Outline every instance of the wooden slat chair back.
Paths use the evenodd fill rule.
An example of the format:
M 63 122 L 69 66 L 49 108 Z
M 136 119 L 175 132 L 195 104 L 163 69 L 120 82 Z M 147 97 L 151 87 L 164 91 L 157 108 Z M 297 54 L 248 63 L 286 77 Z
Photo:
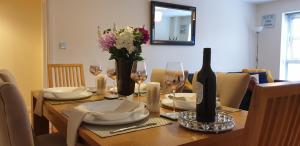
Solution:
M 246 128 L 245 143 L 241 144 L 241 146 L 300 146 L 300 82 L 298 83 L 277 83 L 263 84 L 255 87 L 254 94 L 251 99 L 251 103 L 246 123 Z
M 81 64 L 48 64 L 48 86 L 51 87 L 76 87 L 85 86 L 85 81 L 84 76 L 83 65 Z

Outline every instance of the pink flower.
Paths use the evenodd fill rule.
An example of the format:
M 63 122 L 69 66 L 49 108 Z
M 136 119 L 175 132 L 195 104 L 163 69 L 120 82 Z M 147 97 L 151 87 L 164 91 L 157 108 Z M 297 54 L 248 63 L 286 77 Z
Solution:
M 143 34 L 142 42 L 145 43 L 147 43 L 148 42 L 150 37 L 149 34 L 148 29 L 147 31 L 144 27 L 142 28 L 138 28 L 138 31 Z
M 110 51 L 108 50 L 114 46 L 116 42 L 116 38 L 114 34 L 109 32 L 110 33 L 106 33 L 102 35 L 99 39 L 99 43 L 101 47 L 103 50 L 104 51 Z

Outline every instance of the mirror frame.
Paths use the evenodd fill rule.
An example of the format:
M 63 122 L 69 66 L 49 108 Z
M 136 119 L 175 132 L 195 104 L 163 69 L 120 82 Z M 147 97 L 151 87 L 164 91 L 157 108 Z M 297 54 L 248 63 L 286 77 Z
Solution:
M 196 7 L 182 5 L 167 3 L 155 1 L 151 1 L 151 20 L 150 28 L 151 32 L 150 37 L 150 43 L 154 45 L 195 45 L 195 38 L 196 20 Z M 168 8 L 173 9 L 185 10 L 192 11 L 191 24 L 191 41 L 178 41 L 160 40 L 154 40 L 154 38 L 153 34 L 155 31 L 155 20 L 154 22 L 155 16 L 155 8 L 156 6 Z

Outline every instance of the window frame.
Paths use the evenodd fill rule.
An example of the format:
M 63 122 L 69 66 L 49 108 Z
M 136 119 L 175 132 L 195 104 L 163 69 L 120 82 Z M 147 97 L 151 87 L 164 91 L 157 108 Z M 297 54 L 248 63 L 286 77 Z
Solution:
M 293 41 L 296 40 L 300 40 L 300 37 L 294 37 L 292 34 L 293 29 L 292 26 L 292 21 L 295 19 L 299 19 L 300 21 L 300 12 L 293 12 L 295 13 L 290 13 L 286 14 L 287 22 L 287 41 L 285 53 L 285 75 L 285 79 L 288 79 L 289 64 L 299 64 L 300 66 L 300 58 L 298 58 L 296 59 L 290 56 L 290 52 L 292 51 Z

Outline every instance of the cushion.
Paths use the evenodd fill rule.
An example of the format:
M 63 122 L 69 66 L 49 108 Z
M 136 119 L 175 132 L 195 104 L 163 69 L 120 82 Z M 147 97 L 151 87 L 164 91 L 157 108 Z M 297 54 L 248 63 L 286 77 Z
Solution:
M 268 83 L 269 82 L 267 78 L 267 73 L 265 72 L 249 72 L 250 75 L 258 75 L 258 80 L 259 84 Z
M 245 73 L 254 72 L 266 72 L 267 76 L 268 83 L 270 83 L 274 82 L 274 80 L 272 76 L 271 71 L 264 69 L 244 69 L 241 71 Z
M 246 73 L 218 73 L 217 76 L 217 91 L 219 94 L 220 100 L 222 105 L 228 106 L 234 108 L 239 108 L 239 107 L 246 92 L 246 90 L 248 86 L 250 78 L 250 75 Z

